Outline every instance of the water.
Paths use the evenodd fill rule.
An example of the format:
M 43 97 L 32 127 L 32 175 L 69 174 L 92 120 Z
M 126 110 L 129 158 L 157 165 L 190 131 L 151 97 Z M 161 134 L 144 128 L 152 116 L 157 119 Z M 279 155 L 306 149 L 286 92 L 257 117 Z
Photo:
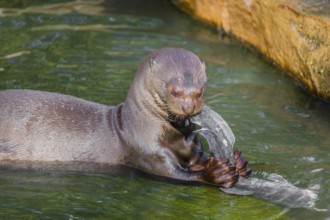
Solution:
M 325 17 L 323 18 L 329 19 L 330 17 L 330 0 L 297 0 L 299 8 L 304 12 L 318 16 Z
M 133 173 L 114 175 L 81 174 L 73 173 L 58 173 L 4 170 L 0 172 L 0 219 L 183 219 L 330 219 L 330 165 L 329 161 L 330 131 L 330 105 L 314 98 L 305 92 L 291 80 L 257 54 L 246 49 L 239 42 L 222 36 L 188 17 L 174 8 L 165 0 L 68 2 L 64 1 L 5 1 L 0 3 L 0 89 L 21 88 L 44 90 L 72 95 L 97 102 L 115 105 L 124 100 L 137 67 L 144 57 L 155 49 L 167 46 L 185 48 L 193 51 L 205 60 L 209 79 L 206 95 L 206 103 L 222 115 L 230 125 L 236 137 L 236 147 L 242 150 L 252 169 L 258 172 L 280 174 L 292 183 L 302 188 L 317 188 L 320 199 L 316 203 L 317 208 L 327 210 L 322 212 L 308 209 L 289 209 L 253 197 L 228 195 L 221 192 L 215 187 L 205 186 L 186 186 L 150 179 Z

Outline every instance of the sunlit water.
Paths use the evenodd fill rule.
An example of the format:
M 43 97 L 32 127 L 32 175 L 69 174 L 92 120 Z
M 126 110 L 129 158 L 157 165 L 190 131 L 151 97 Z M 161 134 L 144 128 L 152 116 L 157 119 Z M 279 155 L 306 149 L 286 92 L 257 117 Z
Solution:
M 180 13 L 165 0 L 119 1 L 98 1 L 70 3 L 55 1 L 34 1 L 30 4 L 26 1 L 8 1 L 0 4 L 0 65 L 0 89 L 25 88 L 50 91 L 72 95 L 97 102 L 114 105 L 123 101 L 138 65 L 147 54 L 154 50 L 165 46 L 186 48 L 195 52 L 207 63 L 208 83 L 206 94 L 207 104 L 222 115 L 230 125 L 236 136 L 236 147 L 242 150 L 254 171 L 267 173 L 274 172 L 282 175 L 292 183 L 302 188 L 315 188 L 320 196 L 316 208 L 327 210 L 322 212 L 308 209 L 290 209 L 248 196 L 235 196 L 222 193 L 216 187 L 179 185 L 150 179 L 131 173 L 112 176 L 106 175 L 20 171 L 0 171 L 0 219 L 137 219 L 325 219 L 330 218 L 330 165 L 329 161 L 330 131 L 330 105 L 314 98 L 304 91 L 273 66 L 262 59 L 259 55 L 244 48 L 239 42 L 225 38 Z

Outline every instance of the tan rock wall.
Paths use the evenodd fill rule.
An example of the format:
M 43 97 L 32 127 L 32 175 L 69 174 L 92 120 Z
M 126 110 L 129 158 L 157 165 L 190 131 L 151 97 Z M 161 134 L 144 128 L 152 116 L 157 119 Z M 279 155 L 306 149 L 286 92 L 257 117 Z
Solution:
M 252 45 L 268 58 L 303 85 L 310 92 L 323 98 L 330 100 L 330 21 L 324 18 L 306 15 L 295 8 L 292 1 L 290 1 L 290 6 L 281 0 L 176 0 L 172 0 L 174 4 L 186 12 L 197 18 L 222 29 L 227 32 Z

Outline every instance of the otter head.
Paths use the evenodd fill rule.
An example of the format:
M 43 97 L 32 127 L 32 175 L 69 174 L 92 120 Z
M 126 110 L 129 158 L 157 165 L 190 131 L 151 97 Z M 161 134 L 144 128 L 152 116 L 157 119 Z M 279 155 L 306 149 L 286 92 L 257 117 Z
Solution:
M 150 70 L 151 75 L 148 80 L 152 88 L 154 99 L 162 109 L 167 112 L 168 119 L 176 121 L 181 121 L 199 113 L 203 106 L 203 95 L 207 79 L 206 76 L 204 63 L 193 53 L 184 49 L 172 48 L 164 48 L 155 52 L 149 56 Z

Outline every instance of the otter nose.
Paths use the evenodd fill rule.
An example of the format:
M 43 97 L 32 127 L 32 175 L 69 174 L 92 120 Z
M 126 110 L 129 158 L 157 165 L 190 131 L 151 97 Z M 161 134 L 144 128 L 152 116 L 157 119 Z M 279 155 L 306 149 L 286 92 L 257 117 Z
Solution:
M 187 114 L 192 114 L 194 112 L 195 108 L 195 106 L 193 102 L 191 101 L 193 100 L 185 100 L 185 101 L 182 106 L 182 111 Z

